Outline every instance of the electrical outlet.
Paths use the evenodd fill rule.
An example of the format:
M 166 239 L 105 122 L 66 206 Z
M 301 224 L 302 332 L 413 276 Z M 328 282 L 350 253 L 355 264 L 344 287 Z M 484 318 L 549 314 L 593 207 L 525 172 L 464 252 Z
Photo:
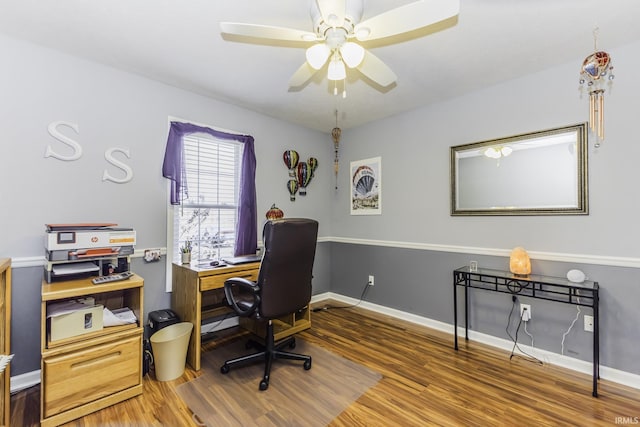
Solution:
M 144 252 L 144 258 L 145 262 L 156 262 L 160 260 L 161 254 L 161 250 L 159 249 L 146 249 Z
M 523 321 L 528 321 L 532 319 L 531 305 L 527 304 L 520 304 L 520 314 Z
M 589 315 L 584 315 L 584 330 L 588 332 L 593 332 L 594 328 L 594 320 L 593 316 Z
M 374 286 L 374 277 L 373 275 L 369 275 L 368 281 L 368 285 L 370 286 Z

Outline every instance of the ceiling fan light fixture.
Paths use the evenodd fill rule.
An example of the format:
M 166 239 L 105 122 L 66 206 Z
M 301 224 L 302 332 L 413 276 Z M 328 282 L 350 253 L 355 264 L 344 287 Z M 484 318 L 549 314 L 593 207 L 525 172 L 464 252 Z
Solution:
M 342 25 L 342 21 L 339 16 L 333 13 L 332 13 L 327 16 L 327 24 L 332 27 L 337 27 Z
M 346 69 L 344 64 L 342 60 L 338 59 L 334 59 L 329 63 L 328 72 L 328 79 L 333 81 L 338 80 L 342 80 L 346 78 Z
M 305 54 L 307 61 L 311 67 L 317 70 L 321 69 L 326 62 L 331 52 L 328 46 L 324 43 L 321 43 L 314 45 L 307 49 Z
M 361 41 L 365 40 L 370 36 L 371 32 L 371 30 L 367 27 L 361 27 L 356 30 L 355 35 L 357 40 Z
M 358 66 L 362 62 L 364 58 L 365 52 L 364 48 L 358 44 L 353 42 L 346 42 L 341 46 L 339 50 L 343 60 L 349 68 L 353 68 Z

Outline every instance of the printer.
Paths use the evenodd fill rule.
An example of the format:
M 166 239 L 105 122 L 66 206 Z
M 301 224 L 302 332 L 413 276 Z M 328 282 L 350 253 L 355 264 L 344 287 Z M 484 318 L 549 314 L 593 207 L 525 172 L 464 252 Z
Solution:
M 46 260 L 44 268 L 45 279 L 50 283 L 57 279 L 69 280 L 75 278 L 90 276 L 101 276 L 128 271 L 130 270 L 130 257 L 134 252 L 134 246 L 136 242 L 136 232 L 131 228 L 117 227 L 117 224 L 107 223 L 84 223 L 80 224 L 46 224 L 45 242 L 45 256 Z
M 131 228 L 124 228 L 114 227 L 118 224 L 46 224 L 45 244 L 46 258 L 49 261 L 79 260 L 85 258 L 104 256 L 124 256 L 133 254 L 136 241 L 136 232 Z

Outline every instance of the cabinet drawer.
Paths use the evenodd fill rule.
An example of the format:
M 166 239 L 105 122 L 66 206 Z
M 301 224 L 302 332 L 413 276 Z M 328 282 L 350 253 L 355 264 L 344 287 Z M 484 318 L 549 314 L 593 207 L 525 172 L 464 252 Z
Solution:
M 43 359 L 42 364 L 42 379 L 43 383 L 42 392 L 43 414 L 45 418 L 83 405 L 141 383 L 141 339 L 140 334 L 115 341 L 86 348 L 82 350 Z
M 258 268 L 253 270 L 245 270 L 219 274 L 214 276 L 204 277 L 200 279 L 200 291 L 202 292 L 215 289 L 220 289 L 224 287 L 224 283 L 227 279 L 237 277 L 241 278 L 245 278 L 252 281 L 256 281 L 258 277 Z

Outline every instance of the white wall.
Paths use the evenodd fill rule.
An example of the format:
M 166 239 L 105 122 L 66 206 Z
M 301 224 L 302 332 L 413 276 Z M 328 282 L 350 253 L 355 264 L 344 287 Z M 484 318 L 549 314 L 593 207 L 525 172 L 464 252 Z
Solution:
M 40 365 L 40 290 L 43 273 L 45 223 L 112 222 L 135 228 L 137 235 L 136 250 L 166 246 L 167 181 L 161 173 L 170 116 L 254 135 L 257 161 L 257 197 L 259 232 L 267 209 L 275 202 L 289 217 L 303 216 L 319 220 L 321 236 L 329 234 L 330 202 L 333 191 L 332 144 L 329 136 L 130 74 L 64 54 L 0 36 L 0 51 L 5 59 L 0 70 L 0 207 L 0 258 L 11 257 L 14 268 L 12 304 L 12 372 L 14 376 L 37 371 Z M 290 203 L 285 184 L 289 177 L 281 155 L 285 149 L 297 149 L 304 159 L 314 155 L 319 161 L 319 167 L 308 189 L 308 195 Z M 145 278 L 145 317 L 151 311 L 169 307 L 169 295 L 165 291 L 165 261 L 147 265 L 139 258 L 133 258 L 132 269 Z M 46 132 L 49 124 L 58 120 L 78 124 L 79 134 L 68 128 L 60 128 L 63 133 L 82 146 L 83 154 L 79 160 L 69 162 L 43 156 L 49 144 L 58 154 L 69 155 L 72 150 Z M 129 149 L 130 158 L 116 153 L 117 159 L 133 169 L 133 180 L 123 184 L 101 180 L 105 169 L 116 178 L 124 178 L 125 172 L 105 161 L 104 152 L 113 146 Z M 325 290 L 329 285 L 324 273 L 328 268 L 321 264 L 314 284 Z
M 640 42 L 610 52 L 616 73 L 612 89 L 605 92 L 605 120 L 606 140 L 597 151 L 590 142 L 589 157 L 589 190 L 590 212 L 588 216 L 484 217 L 450 217 L 449 147 L 588 121 L 588 95 L 579 92 L 580 51 L 573 62 L 444 102 L 343 132 L 341 154 L 341 188 L 333 206 L 332 233 L 336 237 L 472 247 L 506 249 L 522 246 L 531 251 L 631 258 L 639 265 L 640 249 L 638 245 L 637 216 L 640 206 L 637 187 L 640 182 L 640 149 L 637 126 L 640 109 L 640 89 L 634 72 L 640 67 Z M 381 216 L 349 216 L 348 162 L 375 156 L 382 156 L 382 173 L 383 203 Z
M 250 134 L 255 136 L 259 230 L 265 213 L 272 203 L 277 203 L 287 216 L 308 216 L 320 220 L 320 235 L 327 234 L 330 210 L 328 201 L 333 190 L 332 144 L 329 136 L 110 68 L 9 38 L 0 37 L 0 49 L 6 59 L 0 69 L 0 102 L 2 162 L 0 173 L 2 207 L 0 249 L 0 257 L 30 257 L 43 255 L 44 223 L 111 222 L 136 228 L 139 249 L 166 246 L 166 230 L 167 183 L 161 172 L 168 127 L 168 117 L 172 116 Z M 308 188 L 308 195 L 290 203 L 286 187 L 287 173 L 281 153 L 288 148 L 298 150 L 304 159 L 315 155 L 319 160 L 319 168 Z M 47 126 L 56 120 L 78 124 L 79 134 L 64 126 L 59 130 L 82 146 L 83 156 L 76 162 L 43 157 L 48 144 L 59 154 L 69 155 L 73 150 L 47 133 Z M 116 153 L 118 159 L 132 168 L 134 176 L 130 183 L 120 184 L 101 180 L 105 169 L 114 177 L 122 178 L 126 173 L 105 160 L 104 153 L 111 146 L 130 150 L 130 158 Z

